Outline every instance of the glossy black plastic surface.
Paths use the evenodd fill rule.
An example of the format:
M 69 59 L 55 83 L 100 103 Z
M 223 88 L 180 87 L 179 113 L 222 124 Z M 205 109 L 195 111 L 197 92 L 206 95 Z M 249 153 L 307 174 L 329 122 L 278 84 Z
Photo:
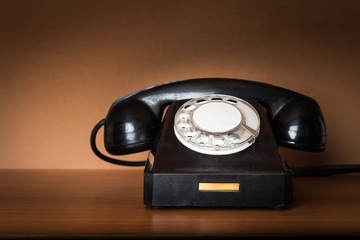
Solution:
M 325 145 L 325 127 L 323 123 L 322 115 L 319 108 L 313 107 L 313 105 L 307 101 L 303 101 L 302 98 L 289 103 L 281 109 L 272 121 L 275 136 L 279 145 L 289 147 L 300 149 L 305 149 L 311 151 L 320 151 L 324 149 Z
M 106 150 L 110 153 L 116 155 L 121 155 L 133 153 L 150 149 L 155 138 L 159 132 L 160 124 L 161 123 L 150 109 L 144 104 L 135 99 L 124 99 L 124 100 L 115 105 L 108 114 L 105 121 L 104 139 Z
M 280 157 L 274 136 L 266 115 L 265 109 L 257 102 L 244 99 L 255 107 L 259 114 L 261 131 L 254 144 L 242 151 L 227 155 L 211 155 L 199 153 L 189 149 L 177 140 L 173 129 L 175 112 L 185 101 L 174 102 L 168 109 L 164 124 L 163 130 L 156 144 L 157 148 L 151 151 L 144 172 L 144 203 L 151 207 L 193 206 L 259 207 L 284 208 L 289 207 L 292 203 L 292 172 Z M 198 187 L 200 182 L 213 183 L 239 183 L 239 191 L 200 191 Z
M 177 100 L 187 99 L 198 97 L 208 94 L 222 94 L 231 95 L 236 97 L 256 100 L 262 104 L 267 110 L 267 114 L 278 144 L 282 146 L 296 148 L 301 150 L 316 151 L 324 150 L 326 137 L 325 134 L 325 125 L 321 111 L 316 101 L 311 98 L 287 89 L 263 83 L 245 80 L 233 79 L 206 78 L 202 79 L 193 79 L 166 83 L 155 86 L 127 95 L 116 100 L 112 105 L 106 118 L 104 139 L 106 148 L 108 152 L 115 155 L 132 153 L 145 150 L 150 149 L 157 131 L 159 128 L 164 108 Z

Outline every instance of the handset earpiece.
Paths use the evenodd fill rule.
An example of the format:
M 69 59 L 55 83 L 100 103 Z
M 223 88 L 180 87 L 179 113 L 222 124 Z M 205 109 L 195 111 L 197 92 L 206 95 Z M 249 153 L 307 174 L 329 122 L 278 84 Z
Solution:
M 103 160 L 113 164 L 128 166 L 144 166 L 147 161 L 131 161 L 121 160 L 109 157 L 100 152 L 96 145 L 96 137 L 100 128 L 104 126 L 104 136 L 105 148 L 107 152 L 113 155 L 124 155 L 143 151 L 151 148 L 161 126 L 161 122 L 145 104 L 138 100 L 134 99 L 124 99 L 111 107 L 105 119 L 103 119 L 96 124 L 91 133 L 90 142 L 92 150 L 97 156 Z
M 154 114 L 145 104 L 135 99 L 125 99 L 111 108 L 107 115 L 105 123 L 104 137 L 105 147 L 108 153 L 115 155 L 122 155 L 134 153 L 150 149 L 152 146 L 153 142 L 157 135 L 161 125 L 161 121 Z
M 325 132 L 325 125 L 320 108 L 308 101 L 304 101 L 303 99 L 295 99 L 281 108 L 274 118 L 271 124 L 276 138 L 279 145 L 306 151 L 321 151 L 325 150 L 326 137 Z

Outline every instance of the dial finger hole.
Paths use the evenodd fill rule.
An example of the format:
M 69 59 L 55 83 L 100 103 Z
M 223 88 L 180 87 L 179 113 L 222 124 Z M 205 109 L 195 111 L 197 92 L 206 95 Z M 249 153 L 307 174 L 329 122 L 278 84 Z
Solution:
M 223 145 L 225 141 L 224 140 L 221 136 L 216 136 L 215 138 L 214 136 L 213 143 L 215 146 L 222 146 Z
M 211 101 L 222 101 L 222 98 L 218 97 L 213 97 L 215 98 L 211 98 Z
M 238 103 L 237 102 L 236 100 L 232 99 L 227 99 L 227 102 L 234 104 Z
M 180 113 L 178 117 L 183 120 L 184 120 L 188 119 L 190 115 L 188 113 L 184 112 L 183 112 L 181 113 Z
M 207 144 L 205 143 L 209 142 L 209 136 L 206 134 L 202 133 L 197 139 L 196 141 L 200 144 Z
M 201 104 L 206 102 L 206 100 L 204 99 L 200 99 L 196 101 L 196 103 Z
M 191 131 L 186 131 L 184 134 L 186 137 L 191 138 L 196 136 L 197 134 L 197 132 L 195 131 L 193 131 L 189 130 Z
M 185 110 L 190 111 L 194 109 L 196 107 L 193 105 L 188 105 L 184 107 Z
M 177 125 L 180 130 L 184 130 L 189 128 L 190 126 L 191 125 L 185 122 L 179 122 L 181 123 L 177 123 Z
M 236 144 L 240 142 L 240 136 L 236 134 L 233 133 L 228 135 L 228 139 L 232 144 Z

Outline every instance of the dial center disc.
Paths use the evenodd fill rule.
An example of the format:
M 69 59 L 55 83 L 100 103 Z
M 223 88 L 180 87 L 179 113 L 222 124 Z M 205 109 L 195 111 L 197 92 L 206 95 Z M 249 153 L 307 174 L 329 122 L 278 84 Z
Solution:
M 242 117 L 240 112 L 237 108 L 230 104 L 222 102 L 209 102 L 211 103 L 206 103 L 200 106 L 194 110 L 193 116 L 193 120 L 196 125 L 201 129 L 208 132 L 217 133 L 222 133 L 227 132 L 235 128 L 241 123 Z

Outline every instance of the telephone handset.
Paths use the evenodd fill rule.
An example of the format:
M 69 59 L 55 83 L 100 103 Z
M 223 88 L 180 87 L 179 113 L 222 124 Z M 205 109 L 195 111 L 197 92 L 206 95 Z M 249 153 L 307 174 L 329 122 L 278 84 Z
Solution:
M 276 147 L 283 146 L 308 151 L 321 151 L 325 149 L 326 134 L 324 121 L 320 108 L 314 99 L 286 89 L 268 84 L 246 80 L 217 78 L 203 78 L 169 82 L 144 89 L 117 99 L 111 106 L 105 119 L 101 120 L 94 128 L 91 135 L 91 145 L 94 153 L 102 159 L 111 163 L 130 166 L 145 166 L 144 177 L 144 203 L 151 207 L 182 206 L 243 206 L 288 207 L 292 201 L 292 171 L 280 157 Z M 134 153 L 151 149 L 147 161 L 124 161 L 106 156 L 97 149 L 95 141 L 98 130 L 104 125 L 104 139 L 106 151 L 114 156 Z
M 263 83 L 245 80 L 229 79 L 209 78 L 207 79 L 194 79 L 171 82 L 151 87 L 119 98 L 112 104 L 106 117 L 99 125 L 104 125 L 105 129 L 104 137 L 105 147 L 108 153 L 115 155 L 121 155 L 134 153 L 151 149 L 154 143 L 156 137 L 161 128 L 161 121 L 164 109 L 173 102 L 178 100 L 195 98 L 211 94 L 224 94 L 236 97 L 256 100 L 262 104 L 266 109 L 268 118 L 275 136 L 276 141 L 278 145 L 308 151 L 321 151 L 325 149 L 325 140 L 326 140 L 324 120 L 320 109 L 316 101 L 311 98 L 289 90 L 275 86 Z M 109 160 L 113 163 L 122 163 L 121 161 L 117 161 Z M 110 159 L 100 155 L 105 161 Z M 144 165 L 144 161 L 137 164 Z M 94 150 L 98 153 L 98 149 Z

